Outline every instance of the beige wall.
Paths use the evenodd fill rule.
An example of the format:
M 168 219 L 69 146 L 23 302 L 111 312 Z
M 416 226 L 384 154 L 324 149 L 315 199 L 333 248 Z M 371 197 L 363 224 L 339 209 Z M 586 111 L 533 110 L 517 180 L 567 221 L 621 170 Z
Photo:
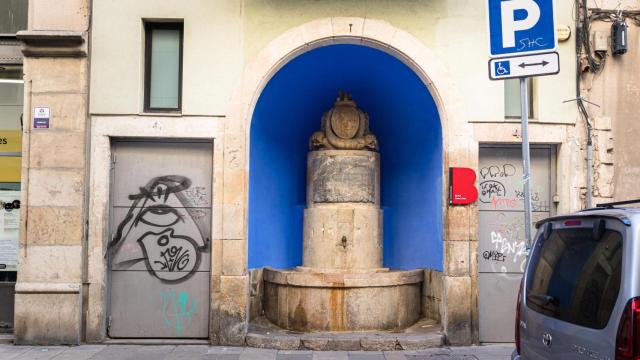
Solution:
M 191 0 L 188 6 L 173 0 L 95 1 L 91 42 L 91 199 L 89 219 L 89 279 L 91 283 L 87 320 L 88 339 L 99 342 L 104 336 L 104 257 L 105 231 L 108 203 L 109 138 L 116 136 L 143 137 L 203 137 L 215 139 L 214 200 L 212 295 L 212 341 L 239 345 L 246 330 L 248 285 L 246 258 L 248 142 L 251 113 L 261 89 L 286 59 L 303 53 L 313 45 L 344 42 L 386 47 L 385 51 L 407 63 L 427 84 L 441 112 L 445 151 L 444 165 L 477 167 L 478 142 L 518 143 L 520 139 L 512 135 L 518 123 L 505 123 L 503 113 L 503 83 L 488 81 L 484 7 L 477 0 L 399 1 L 232 1 Z M 579 191 L 583 173 L 575 104 L 562 104 L 563 100 L 575 98 L 574 37 L 561 45 L 561 75 L 536 79 L 537 124 L 532 127 L 531 142 L 559 144 L 558 167 L 571 170 L 571 176 L 563 176 L 559 185 L 560 209 L 571 210 L 579 207 Z M 477 323 L 475 306 L 477 270 L 466 259 L 476 257 L 477 207 L 445 208 L 445 261 L 442 282 L 443 322 L 452 343 L 469 343 Z M 142 114 L 143 84 L 143 19 L 185 19 L 183 98 L 182 115 Z M 558 22 L 572 25 L 571 5 L 560 1 Z
M 95 114 L 137 114 L 143 111 L 143 94 L 144 40 L 143 19 L 184 19 L 183 84 L 182 115 L 223 115 L 228 102 L 231 90 L 241 74 L 243 64 L 241 15 L 242 9 L 240 0 L 190 0 L 188 6 L 179 1 L 157 0 L 115 1 L 94 1 L 92 41 L 91 90 L 91 112 Z
M 637 105 L 640 92 L 640 75 L 637 70 L 640 59 L 640 29 L 631 18 L 626 20 L 629 26 L 628 39 L 628 52 L 620 56 L 614 56 L 608 51 L 604 68 L 597 74 L 583 72 L 582 81 L 582 91 L 585 98 L 598 106 L 586 104 L 593 125 L 594 159 L 594 205 L 599 202 L 628 200 L 640 198 L 640 190 L 634 181 L 640 176 L 640 161 L 637 155 L 640 151 L 640 128 L 637 117 Z M 640 0 L 606 0 L 604 1 L 590 2 L 590 6 L 598 6 L 604 9 L 640 10 Z M 596 21 L 591 24 L 591 33 L 600 32 L 606 36 L 610 46 L 611 22 Z
M 353 16 L 383 20 L 412 34 L 435 53 L 445 65 L 461 94 L 466 107 L 473 110 L 468 113 L 468 121 L 485 122 L 504 122 L 503 83 L 489 81 L 487 73 L 488 49 L 484 5 L 476 0 L 363 2 L 359 1 L 283 1 L 277 0 L 217 1 L 193 0 L 188 7 L 178 2 L 163 0 L 142 0 L 131 3 L 125 0 L 95 1 L 92 38 L 91 111 L 98 114 L 136 114 L 142 111 L 143 87 L 143 35 L 142 19 L 180 18 L 185 21 L 183 108 L 183 115 L 224 115 L 232 89 L 241 75 L 243 66 L 274 38 L 292 28 L 316 19 L 337 16 Z M 560 43 L 561 73 L 555 76 L 536 79 L 536 121 L 553 123 L 575 123 L 576 116 L 575 104 L 561 102 L 575 97 L 574 75 L 575 71 L 573 36 L 569 41 Z M 571 2 L 561 1 L 557 5 L 558 23 L 573 26 Z M 111 91 L 116 85 L 120 93 L 114 97 Z
M 343 1 L 339 0 L 325 1 L 309 1 L 249 0 L 245 2 L 245 58 L 250 59 L 272 39 L 279 34 L 291 28 L 315 19 L 336 16 L 355 16 L 383 20 L 410 33 L 437 54 L 446 67 L 462 95 L 466 107 L 474 110 L 467 113 L 468 121 L 504 121 L 503 85 L 501 81 L 493 82 L 488 79 L 488 46 L 484 2 L 476 0 L 403 1 Z M 536 79 L 537 120 L 558 123 L 574 123 L 576 119 L 575 104 L 562 104 L 563 100 L 575 98 L 575 70 L 574 37 L 570 41 L 561 43 L 559 47 L 561 58 L 561 73 L 557 76 Z M 569 1 L 557 1 L 558 23 L 573 26 L 572 5 Z

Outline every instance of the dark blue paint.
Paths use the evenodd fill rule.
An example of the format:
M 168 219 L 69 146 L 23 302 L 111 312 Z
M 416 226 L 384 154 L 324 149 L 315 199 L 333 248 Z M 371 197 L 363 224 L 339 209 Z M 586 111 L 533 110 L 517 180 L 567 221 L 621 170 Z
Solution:
M 334 45 L 312 50 L 290 61 L 272 78 L 263 91 L 256 105 L 251 125 L 249 217 L 249 268 L 268 266 L 276 268 L 288 268 L 301 265 L 302 255 L 303 210 L 306 205 L 306 160 L 309 136 L 320 127 L 321 115 L 332 106 L 340 89 L 351 92 L 360 107 L 369 113 L 371 130 L 379 138 L 381 157 L 381 200 L 384 213 L 384 262 L 387 267 L 402 269 L 421 268 L 442 269 L 442 153 L 441 126 L 436 106 L 426 87 L 413 71 L 393 57 L 379 50 L 356 45 Z

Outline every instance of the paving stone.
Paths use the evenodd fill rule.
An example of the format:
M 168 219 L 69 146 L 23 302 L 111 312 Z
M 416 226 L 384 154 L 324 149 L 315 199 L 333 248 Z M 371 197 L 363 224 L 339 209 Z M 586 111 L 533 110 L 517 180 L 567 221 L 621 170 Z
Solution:
M 170 345 L 85 345 L 74 347 L 46 347 L 20 346 L 0 344 L 0 360 L 38 359 L 69 360 L 97 360 L 108 359 L 127 360 L 150 359 L 185 360 L 189 359 L 214 360 L 319 360 L 474 360 L 510 360 L 510 355 L 514 348 L 512 344 L 467 347 L 437 348 L 409 351 L 332 351 L 278 350 L 253 348 L 191 345 L 174 346 Z M 323 346 L 336 346 L 330 343 L 345 338 L 327 337 Z M 356 346 L 355 342 L 346 344 Z M 355 340 L 350 338 L 346 340 Z
M 167 355 L 164 359 L 167 360 L 177 360 L 198 359 L 202 358 L 206 355 L 209 348 L 207 345 L 181 345 L 175 347 L 173 351 Z
M 239 360 L 241 355 L 245 350 L 245 348 L 241 347 L 212 346 L 214 347 L 208 347 L 205 353 L 198 358 L 205 360 Z
M 279 351 L 277 355 L 276 360 L 312 360 L 313 358 L 313 353 L 310 351 Z
M 91 360 L 111 360 L 115 359 L 122 360 L 135 359 L 136 350 L 143 345 L 108 345 L 105 349 L 101 350 L 92 357 Z
M 347 360 L 348 358 L 348 352 L 344 351 L 314 351 L 313 354 L 313 360 Z
M 82 345 L 80 346 L 70 347 L 65 349 L 65 350 L 54 358 L 54 360 L 85 360 L 89 359 L 99 352 L 105 349 L 107 345 Z
M 139 360 L 153 360 L 162 359 L 172 352 L 176 346 L 172 345 L 154 345 L 150 346 L 146 345 L 140 347 L 136 349 L 134 354 L 132 354 L 132 359 Z
M 242 354 L 205 354 L 200 357 L 200 359 L 205 360 L 239 360 L 241 355 Z M 192 358 L 184 358 L 187 359 L 194 359 Z
M 18 346 L 7 344 L 0 344 L 0 359 L 7 360 L 15 358 L 21 354 L 31 350 L 33 348 L 30 346 Z
M 385 360 L 385 356 L 382 352 L 370 351 L 362 351 L 358 352 L 349 352 L 348 357 L 349 360 Z
M 402 351 L 387 351 L 383 352 L 385 359 L 386 360 L 407 360 L 407 359 L 404 352 Z
M 16 360 L 30 359 L 37 360 L 45 360 L 52 359 L 67 349 L 63 347 L 37 347 L 39 348 L 34 348 L 17 356 L 12 358 Z
M 226 346 L 210 346 L 209 348 L 208 346 L 206 353 L 209 354 L 240 354 L 246 349 L 242 347 Z
M 277 350 L 267 349 L 262 349 L 246 348 L 242 353 L 239 358 L 241 360 L 275 360 L 277 356 Z

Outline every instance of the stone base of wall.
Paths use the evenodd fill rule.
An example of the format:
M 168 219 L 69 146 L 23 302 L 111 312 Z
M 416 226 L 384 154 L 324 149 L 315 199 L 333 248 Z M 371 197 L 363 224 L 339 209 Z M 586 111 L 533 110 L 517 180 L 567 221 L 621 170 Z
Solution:
M 424 269 L 424 278 L 422 294 L 422 311 L 425 318 L 433 320 L 439 324 L 441 321 L 442 287 L 442 272 L 430 269 Z
M 81 333 L 80 318 L 82 303 L 79 284 L 49 284 L 17 283 L 15 299 L 15 344 L 44 345 L 78 345 L 81 341 Z

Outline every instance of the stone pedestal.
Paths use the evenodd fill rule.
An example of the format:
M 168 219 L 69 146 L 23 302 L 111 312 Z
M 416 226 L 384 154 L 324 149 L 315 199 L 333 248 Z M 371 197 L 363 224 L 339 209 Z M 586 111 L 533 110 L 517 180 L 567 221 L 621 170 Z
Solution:
M 371 151 L 323 150 L 309 153 L 307 168 L 308 173 L 307 200 L 308 207 L 304 213 L 303 256 L 303 266 L 319 270 L 345 270 L 378 269 L 382 267 L 382 213 L 379 206 L 380 198 L 379 154 Z
M 347 331 L 400 329 L 413 325 L 421 315 L 423 271 L 391 271 L 383 267 L 383 216 L 380 206 L 380 157 L 377 151 L 377 139 L 368 130 L 368 116 L 355 106 L 355 102 L 342 94 L 335 106 L 323 116 L 322 131 L 314 134 L 311 139 L 312 151 L 308 153 L 307 170 L 307 208 L 304 213 L 303 254 L 303 265 L 294 270 L 277 270 L 266 268 L 264 272 L 264 308 L 266 317 L 278 326 L 296 331 Z

